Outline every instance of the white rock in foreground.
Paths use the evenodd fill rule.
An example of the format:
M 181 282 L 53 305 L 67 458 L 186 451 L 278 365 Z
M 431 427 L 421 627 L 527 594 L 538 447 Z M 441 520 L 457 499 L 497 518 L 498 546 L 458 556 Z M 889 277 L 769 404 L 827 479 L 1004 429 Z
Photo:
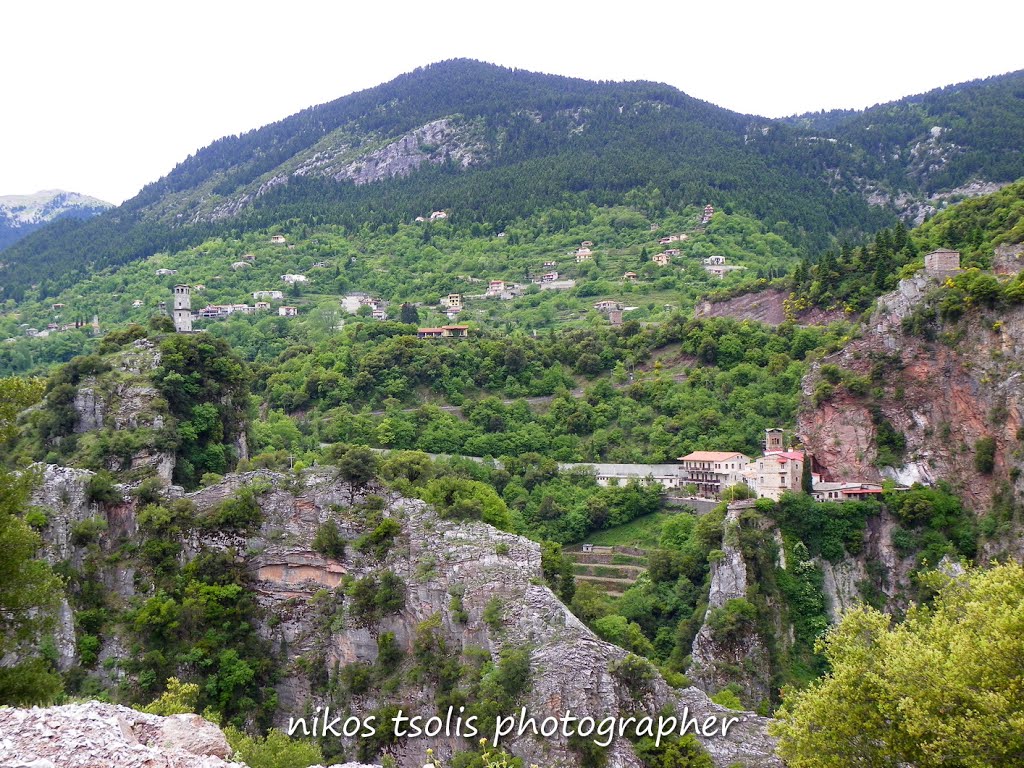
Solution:
M 232 751 L 221 729 L 198 715 L 186 714 L 164 717 L 143 713 L 126 707 L 96 702 L 55 707 L 24 709 L 0 708 L 0 765 L 4 768 L 247 768 L 243 763 L 229 761 Z M 349 763 L 337 768 L 380 768 Z

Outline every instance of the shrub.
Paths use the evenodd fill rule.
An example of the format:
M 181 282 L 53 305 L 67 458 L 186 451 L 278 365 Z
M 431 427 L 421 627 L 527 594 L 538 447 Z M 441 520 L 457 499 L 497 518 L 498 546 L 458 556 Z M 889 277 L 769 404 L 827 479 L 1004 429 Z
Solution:
M 328 520 L 319 526 L 312 542 L 312 549 L 328 559 L 340 560 L 343 558 L 346 544 L 340 533 L 337 523 L 333 520 Z
M 39 507 L 33 507 L 25 513 L 25 521 L 29 526 L 38 531 L 46 528 L 49 524 L 49 515 L 47 509 Z
M 99 536 L 107 530 L 108 526 L 106 519 L 99 517 L 91 517 L 74 523 L 71 529 L 71 540 L 73 544 L 80 546 L 84 546 L 92 543 L 98 540 Z
M 502 601 L 499 597 L 495 596 L 490 599 L 486 605 L 482 616 L 484 621 L 490 629 L 494 632 L 500 631 L 503 625 L 504 617 L 503 618 L 504 606 Z
M 324 757 L 319 746 L 312 742 L 292 737 L 276 729 L 271 729 L 265 737 L 253 737 L 229 725 L 224 731 L 226 737 L 233 751 L 232 759 L 242 762 L 251 768 L 303 768 L 324 763 Z
M 708 614 L 707 622 L 715 638 L 721 643 L 726 644 L 736 641 L 747 631 L 752 628 L 757 617 L 757 608 L 745 598 L 734 598 L 729 600 L 721 607 L 712 609 Z
M 622 659 L 614 662 L 610 666 L 609 670 L 614 677 L 637 697 L 645 693 L 654 679 L 656 670 L 648 661 L 634 654 L 629 654 Z
M 975 446 L 974 465 L 977 471 L 983 474 L 991 474 L 994 469 L 995 461 L 996 442 L 993 437 L 987 436 L 977 440 Z
M 251 487 L 242 487 L 234 497 L 226 500 L 209 511 L 200 521 L 201 525 L 205 528 L 222 528 L 231 529 L 242 532 L 255 530 L 262 522 L 262 513 L 254 491 Z
M 101 470 L 90 478 L 86 487 L 86 497 L 90 502 L 115 504 L 124 501 L 121 492 L 117 487 L 113 474 L 105 470 Z
M 158 697 L 140 710 L 155 715 L 166 716 L 181 714 L 194 713 L 198 705 L 200 690 L 199 684 L 182 682 L 176 677 L 170 677 L 166 683 L 166 690 Z
M 727 686 L 710 697 L 713 702 L 729 709 L 737 710 L 741 710 L 745 709 L 739 697 L 739 686 L 734 683 Z
M 378 559 L 382 559 L 386 556 L 392 545 L 394 540 L 402 531 L 401 524 L 393 518 L 385 518 L 370 532 L 361 537 L 356 543 L 356 549 L 365 554 L 369 554 Z

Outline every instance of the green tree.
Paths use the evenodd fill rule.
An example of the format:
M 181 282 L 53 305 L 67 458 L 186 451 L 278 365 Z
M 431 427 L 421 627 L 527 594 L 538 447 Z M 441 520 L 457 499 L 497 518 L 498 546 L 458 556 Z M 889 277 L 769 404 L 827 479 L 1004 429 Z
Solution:
M 348 450 L 337 459 L 338 478 L 350 484 L 350 500 L 354 502 L 357 490 L 365 487 L 375 478 L 377 469 L 377 455 L 371 449 L 361 446 L 356 446 Z
M 39 475 L 31 471 L 16 473 L 0 467 L 0 656 L 17 651 L 20 661 L 0 668 L 0 704 L 30 704 L 43 703 L 55 697 L 61 689 L 60 680 L 44 661 L 28 650 L 49 630 L 53 620 L 52 610 L 60 598 L 61 584 L 44 559 L 36 557 L 42 541 L 24 520 L 31 490 Z M 15 435 L 15 418 L 20 411 L 39 400 L 43 391 L 41 382 L 4 377 L 0 382 L 0 445 L 7 443 Z
M 987 569 L 975 568 L 952 580 L 936 571 L 925 577 L 925 585 L 939 590 L 932 604 L 910 608 L 903 623 L 894 625 L 891 617 L 866 606 L 851 609 L 820 644 L 830 664 L 829 674 L 801 691 L 787 691 L 780 720 L 770 728 L 779 739 L 779 753 L 791 768 L 846 768 L 851 765 L 872 766 L 912 765 L 918 768 L 1000 768 L 1020 765 L 1024 751 L 1024 672 L 1024 567 L 1012 562 Z
M 402 323 L 418 325 L 419 321 L 419 314 L 416 306 L 407 302 L 401 305 L 400 312 L 400 320 Z

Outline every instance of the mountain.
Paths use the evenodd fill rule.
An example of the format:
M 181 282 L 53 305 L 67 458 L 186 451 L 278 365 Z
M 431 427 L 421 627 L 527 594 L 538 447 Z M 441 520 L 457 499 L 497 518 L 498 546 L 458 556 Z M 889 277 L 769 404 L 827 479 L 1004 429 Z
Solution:
M 949 86 L 860 111 L 833 111 L 788 118 L 787 123 L 817 132 L 858 158 L 859 181 L 851 177 L 852 168 L 840 172 L 848 180 L 854 180 L 873 202 L 893 205 L 919 222 L 945 200 L 987 193 L 1020 176 L 1024 138 L 1024 73 L 1017 72 Z
M 852 238 L 893 222 L 896 214 L 938 203 L 928 196 L 954 190 L 970 181 L 999 185 L 1024 174 L 1019 142 L 1023 73 L 972 83 L 930 96 L 925 107 L 875 108 L 891 115 L 886 124 L 907 149 L 892 160 L 868 150 L 878 131 L 862 114 L 783 121 L 738 114 L 692 98 L 665 84 L 597 82 L 519 71 L 468 60 L 454 60 L 423 67 L 390 82 L 304 111 L 246 134 L 222 138 L 187 159 L 117 209 L 93 221 L 56 224 L 13 250 L 2 273 L 9 297 L 44 278 L 55 291 L 78 280 L 82 273 L 193 245 L 214 234 L 263 228 L 289 220 L 310 224 L 391 226 L 439 208 L 451 212 L 454 220 L 496 232 L 527 215 L 554 205 L 580 206 L 625 203 L 655 212 L 709 203 L 743 211 L 782 231 L 790 243 L 808 252 L 821 249 L 837 238 Z M 934 130 L 966 151 L 931 152 Z
M 60 190 L 46 190 L 29 195 L 8 195 L 0 196 L 0 251 L 49 223 L 63 218 L 88 219 L 114 206 L 96 198 Z

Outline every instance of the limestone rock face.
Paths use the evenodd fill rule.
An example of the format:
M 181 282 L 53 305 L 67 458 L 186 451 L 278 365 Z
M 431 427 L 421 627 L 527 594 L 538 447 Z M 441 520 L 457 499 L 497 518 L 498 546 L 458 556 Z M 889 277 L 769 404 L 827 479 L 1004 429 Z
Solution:
M 974 309 L 957 322 L 948 322 L 936 329 L 935 340 L 903 331 L 903 320 L 926 308 L 927 293 L 936 284 L 921 275 L 901 282 L 897 290 L 881 297 L 862 334 L 837 352 L 813 364 L 803 383 L 804 402 L 798 417 L 798 431 L 802 441 L 831 479 L 879 481 L 887 476 L 903 484 L 946 480 L 969 508 L 979 512 L 990 510 L 994 492 L 1005 483 L 1017 493 L 1024 491 L 1024 467 L 1017 451 L 1024 415 L 1024 308 L 1013 307 L 997 310 Z M 824 364 L 832 364 L 853 375 L 866 378 L 873 390 L 870 396 L 856 394 L 837 384 L 825 399 L 814 398 Z M 884 418 L 907 445 L 898 466 L 877 468 L 877 418 Z M 975 446 L 982 437 L 996 440 L 995 467 L 989 475 L 979 472 L 974 463 Z M 1008 556 L 1024 548 L 1018 538 L 1002 542 Z M 925 313 L 934 318 L 933 307 Z
M 193 557 L 201 548 L 230 551 L 247 565 L 265 620 L 259 630 L 279 656 L 277 727 L 287 726 L 289 717 L 330 702 L 311 687 L 310 660 L 322 666 L 322 675 L 354 662 L 375 663 L 380 635 L 389 631 L 411 662 L 418 627 L 431 620 L 450 654 L 486 654 L 496 662 L 504 649 L 530 649 L 530 688 L 519 704 L 540 719 L 570 711 L 578 717 L 657 716 L 664 707 L 694 717 L 738 718 L 726 734 L 700 738 L 719 768 L 739 762 L 750 768 L 778 767 L 764 717 L 719 708 L 697 688 L 672 689 L 656 673 L 640 692 L 627 687 L 614 671 L 628 653 L 599 639 L 544 586 L 539 544 L 479 522 L 446 520 L 424 502 L 385 493 L 383 515 L 400 522 L 401 532 L 384 558 L 359 551 L 353 542 L 366 532 L 365 514 L 351 509 L 352 490 L 326 470 L 309 470 L 297 477 L 262 471 L 227 476 L 222 482 L 187 495 L 201 515 L 245 486 L 262 488 L 258 495 L 264 523 L 253 535 L 204 530 L 192 532 L 184 542 L 184 557 Z M 343 582 L 384 571 L 394 571 L 406 585 L 404 608 L 368 623 L 351 613 Z M 398 690 L 370 691 L 351 700 L 352 711 L 364 714 L 400 702 L 408 714 L 436 715 L 433 688 L 405 677 Z M 576 766 L 580 759 L 563 738 L 527 735 L 504 740 L 504 745 L 528 764 Z M 388 748 L 402 768 L 422 767 L 428 746 L 444 765 L 454 752 L 472 748 L 470 741 L 442 737 L 406 740 Z M 78 506 L 63 513 L 68 521 L 94 515 L 81 491 L 90 473 L 49 467 L 39 497 L 56 500 L 64 487 Z M 108 520 L 109 547 L 137 534 L 135 501 L 129 500 L 122 507 L 102 510 Z M 326 558 L 311 548 L 317 529 L 331 519 L 348 543 L 341 559 Z M 100 577 L 128 603 L 140 583 L 122 562 Z M 609 768 L 641 768 L 627 739 L 619 739 L 607 750 Z M 48 545 L 77 557 L 66 536 L 57 530 Z M 101 656 L 125 651 L 125 638 L 106 639 Z M 485 610 L 492 602 L 500 606 L 501 624 L 484 620 Z M 461 612 L 453 608 L 452 594 L 461 594 Z M 493 723 L 482 724 L 481 733 L 493 732 Z M 343 745 L 351 755 L 356 744 L 350 740 Z
M 770 696 L 771 669 L 769 653 L 755 627 L 747 627 L 735 636 L 719 637 L 709 621 L 713 611 L 723 608 L 728 601 L 746 597 L 748 581 L 746 564 L 738 543 L 739 518 L 743 510 L 753 506 L 753 500 L 730 503 L 726 518 L 722 549 L 724 556 L 711 564 L 711 582 L 708 608 L 704 622 L 694 639 L 691 655 L 692 660 L 688 675 L 704 691 L 713 694 L 730 683 L 738 683 L 743 690 L 745 701 L 760 701 Z M 736 673 L 737 668 L 744 670 L 741 674 Z
M 178 768 L 245 768 L 242 764 L 229 761 L 231 749 L 220 729 L 197 715 L 154 716 L 124 707 L 96 702 L 39 709 L 0 709 L 0 765 L 22 768 Z
M 98 399 L 94 387 L 80 386 L 76 392 L 73 405 L 77 418 L 74 430 L 77 434 L 99 429 L 103 426 L 105 418 L 105 404 L 102 399 Z
M 449 160 L 464 168 L 483 158 L 485 147 L 473 134 L 473 129 L 450 118 L 443 118 L 426 124 L 406 134 L 382 148 L 358 159 L 333 174 L 335 181 L 350 180 L 358 184 L 370 183 L 391 177 L 408 175 L 425 163 L 440 163 Z
M 166 404 L 150 381 L 149 375 L 160 363 L 160 352 L 150 339 L 138 339 L 113 358 L 116 370 L 96 376 L 85 376 L 77 387 L 72 405 L 76 415 L 74 432 L 80 434 L 107 429 L 116 431 L 135 430 L 151 430 L 156 433 L 164 429 L 166 418 Z M 165 484 L 170 484 L 174 466 L 174 454 L 143 447 L 128 457 L 112 456 L 107 459 L 107 469 L 114 471 L 151 467 Z

